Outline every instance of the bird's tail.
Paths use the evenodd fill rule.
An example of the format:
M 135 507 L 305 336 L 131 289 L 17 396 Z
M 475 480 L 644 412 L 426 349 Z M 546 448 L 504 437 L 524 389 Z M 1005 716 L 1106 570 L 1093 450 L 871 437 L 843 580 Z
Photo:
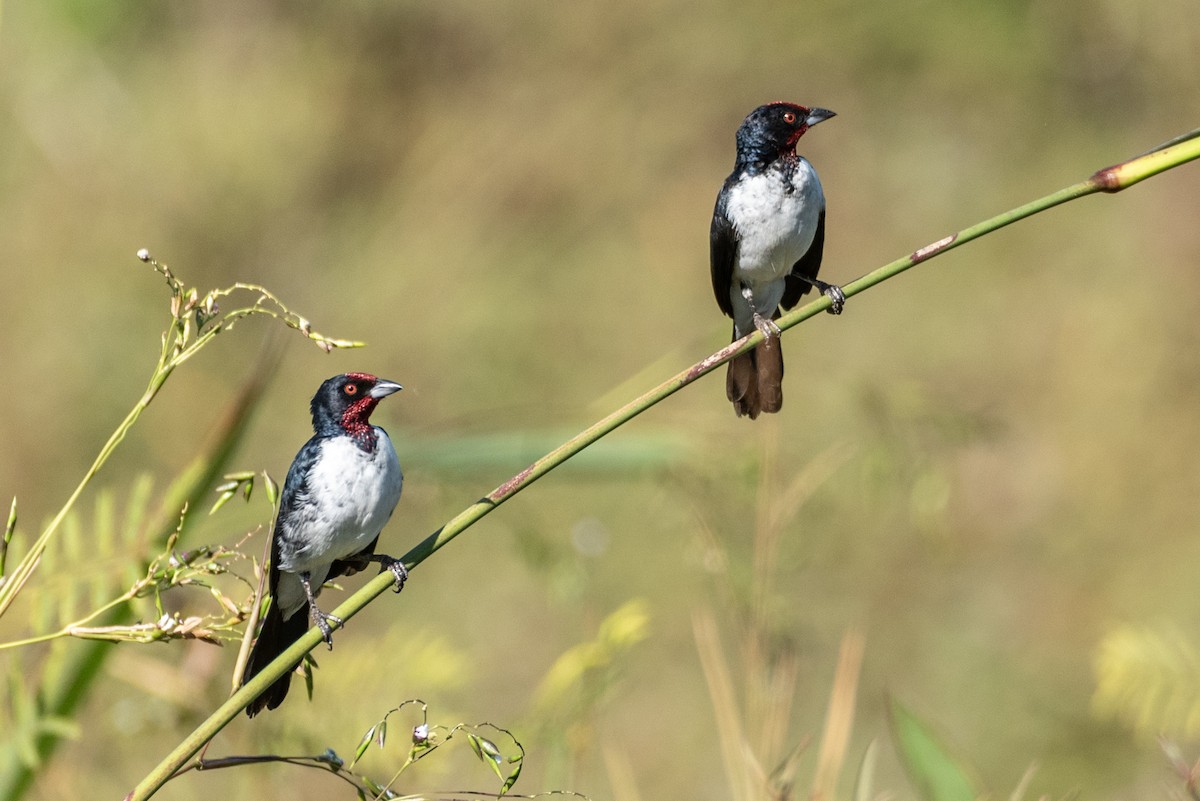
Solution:
M 737 356 L 728 363 L 727 382 L 727 397 L 733 403 L 736 415 L 756 419 L 760 413 L 776 413 L 782 408 L 782 384 L 784 366 L 780 338 L 772 335 L 756 348 Z M 735 328 L 734 339 L 739 338 Z
M 257 638 L 251 650 L 243 676 L 242 683 L 248 682 L 280 654 L 294 643 L 307 631 L 309 616 L 303 613 L 307 605 L 286 619 L 273 598 Z M 264 709 L 276 709 L 287 697 L 292 673 L 299 662 L 285 673 L 249 704 L 246 710 L 248 716 L 253 717 Z

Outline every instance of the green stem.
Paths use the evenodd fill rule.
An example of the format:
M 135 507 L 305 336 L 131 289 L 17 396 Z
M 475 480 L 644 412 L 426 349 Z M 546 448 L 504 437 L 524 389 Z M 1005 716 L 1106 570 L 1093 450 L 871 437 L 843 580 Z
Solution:
M 168 489 L 158 522 L 149 527 L 152 542 L 165 543 L 178 528 L 179 510 L 190 505 L 194 506 L 226 467 L 248 424 L 249 419 L 275 370 L 279 353 L 272 351 L 265 355 L 238 397 L 225 413 L 210 439 Z M 66 663 L 54 669 L 55 680 L 42 689 L 43 715 L 55 719 L 73 719 L 78 706 L 87 696 L 114 644 L 107 641 L 90 641 L 77 644 L 67 651 Z M 32 787 L 38 767 L 18 757 L 14 748 L 7 753 L 0 755 L 0 799 L 20 799 Z M 56 731 L 46 731 L 38 735 L 35 747 L 39 766 L 44 766 L 56 749 L 63 735 Z M 132 617 L 130 607 L 116 607 L 106 620 L 105 624 L 118 625 L 127 623 Z M 169 354 L 164 335 L 164 352 L 155 373 L 160 372 Z
M 111 435 L 82 479 L 66 502 L 32 545 L 13 573 L 0 588 L 0 616 L 4 615 L 36 568 L 50 540 L 59 526 L 68 515 L 78 499 L 128 433 L 157 394 L 174 368 L 168 361 L 169 339 L 164 335 L 164 344 L 158 365 L 151 377 L 146 391 Z
M 74 629 L 85 628 L 87 624 L 136 598 L 136 592 L 126 592 L 93 611 L 84 617 L 65 626 L 57 631 L 20 640 L 0 643 L 0 651 L 45 642 L 64 637 L 73 636 Z
M 544 456 L 446 523 L 402 557 L 409 568 L 415 567 L 482 518 L 529 485 L 615 429 L 742 352 L 759 345 L 763 335 L 757 331 L 698 362 L 621 407 Z M 1074 199 L 1101 191 L 1115 192 L 1152 175 L 1200 157 L 1200 137 L 1158 148 L 1134 160 L 1102 170 L 1084 181 L 960 231 L 867 274 L 842 288 L 849 298 L 912 267 L 992 231 Z M 267 667 L 239 689 L 155 767 L 127 796 L 127 801 L 142 801 L 152 796 L 249 703 L 321 641 L 320 632 L 311 629 Z M 346 621 L 393 585 L 391 573 L 381 573 L 332 612 Z M 830 298 L 822 297 L 777 319 L 780 329 L 788 329 L 830 307 Z
M 2 541 L 0 541 L 0 583 L 4 579 L 8 548 L 14 535 L 16 524 L 18 519 L 17 510 L 17 500 L 15 496 L 12 501 L 9 514 L 4 532 Z

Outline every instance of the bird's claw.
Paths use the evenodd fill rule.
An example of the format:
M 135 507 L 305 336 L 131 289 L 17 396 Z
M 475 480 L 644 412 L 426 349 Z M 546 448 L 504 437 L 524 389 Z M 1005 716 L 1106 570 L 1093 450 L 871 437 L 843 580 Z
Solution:
M 389 569 L 395 578 L 394 592 L 398 593 L 402 591 L 409 574 L 402 560 L 398 558 L 381 554 L 373 554 L 364 558 L 368 561 L 378 562 L 381 566 L 380 573 Z
M 823 284 L 819 287 L 823 294 L 830 298 L 831 304 L 827 312 L 834 315 L 841 315 L 846 301 L 846 297 L 844 292 L 840 286 L 831 284 Z
M 403 589 L 409 574 L 406 567 L 401 559 L 390 559 L 381 563 L 381 573 L 385 570 L 390 570 L 395 578 L 394 593 L 400 593 Z
M 344 627 L 344 620 L 336 615 L 324 612 L 314 606 L 312 615 L 314 623 L 320 631 L 323 639 L 330 651 L 333 651 L 332 631 L 331 622 L 338 628 Z
M 756 312 L 753 314 L 753 323 L 757 330 L 762 333 L 765 338 L 779 337 L 781 332 L 777 324 L 772 320 L 766 318 Z

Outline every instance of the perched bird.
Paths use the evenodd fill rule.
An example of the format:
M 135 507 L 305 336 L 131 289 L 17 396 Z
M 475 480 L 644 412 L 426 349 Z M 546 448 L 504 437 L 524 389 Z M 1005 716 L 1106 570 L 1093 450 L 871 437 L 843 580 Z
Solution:
M 306 632 L 311 618 L 332 650 L 331 622 L 341 624 L 341 620 L 318 609 L 316 599 L 324 582 L 337 576 L 353 574 L 375 561 L 394 573 L 398 593 L 408 574 L 401 560 L 373 553 L 380 533 L 389 519 L 402 493 L 402 474 L 396 452 L 385 430 L 368 422 L 380 400 L 402 389 L 399 384 L 364 373 L 348 373 L 325 380 L 310 403 L 315 435 L 300 449 L 287 474 L 272 538 L 269 590 L 272 599 L 243 674 L 245 684 Z M 248 716 L 279 706 L 288 694 L 291 669 L 247 706 Z
M 734 322 L 734 341 L 758 328 L 766 338 L 759 347 L 736 357 L 728 364 L 727 395 L 738 415 L 755 419 L 760 412 L 775 413 L 782 407 L 783 360 L 778 328 L 772 320 L 795 305 L 813 285 L 831 298 L 830 313 L 839 314 L 846 297 L 839 287 L 817 280 L 824 245 L 825 197 L 814 167 L 795 151 L 797 142 L 809 128 L 836 115 L 830 110 L 777 102 L 758 107 L 746 117 L 736 133 L 736 163 L 717 197 L 710 232 L 711 280 L 718 305 Z

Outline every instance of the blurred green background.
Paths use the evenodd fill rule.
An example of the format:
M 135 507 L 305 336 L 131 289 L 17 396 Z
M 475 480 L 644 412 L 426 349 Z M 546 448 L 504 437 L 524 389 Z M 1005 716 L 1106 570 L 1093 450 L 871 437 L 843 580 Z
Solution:
M 133 253 L 143 246 L 201 290 L 245 280 L 267 285 L 327 335 L 367 340 L 368 350 L 327 355 L 289 334 L 284 362 L 234 466 L 282 476 L 308 430 L 307 400 L 324 377 L 351 369 L 372 371 L 406 385 L 374 418 L 392 433 L 406 469 L 406 493 L 380 547 L 399 553 L 563 438 L 728 341 L 708 280 L 707 230 L 714 196 L 733 163 L 733 131 L 756 104 L 784 98 L 839 112 L 801 143 L 822 176 L 829 202 L 824 278 L 841 283 L 982 218 L 1058 188 L 1196 126 L 1200 107 L 1200 31 L 1195 0 L 692 3 L 672 0 L 596 4 L 531 2 L 146 3 L 6 2 L 0 22 L 0 365 L 0 492 L 20 498 L 23 537 L 56 510 L 142 388 L 156 356 L 168 293 Z M 932 262 L 788 333 L 784 412 L 752 423 L 735 419 L 716 375 L 678 394 L 504 507 L 419 569 L 402 596 L 381 598 L 323 653 L 314 704 L 298 688 L 283 709 L 227 729 L 211 753 L 352 751 L 360 736 L 389 706 L 419 695 L 440 722 L 489 720 L 514 729 L 531 753 L 518 792 L 565 787 L 599 798 L 727 798 L 717 728 L 692 635 L 692 614 L 714 608 L 735 670 L 746 630 L 799 666 L 785 746 L 819 733 L 842 634 L 859 629 L 867 643 L 843 796 L 868 742 L 886 736 L 885 693 L 892 692 L 934 726 L 996 796 L 1007 796 L 1034 762 L 1031 796 L 1164 797 L 1172 773 L 1150 734 L 1097 707 L 1095 661 L 1105 638 L 1122 627 L 1161 633 L 1184 655 L 1200 647 L 1200 536 L 1200 169 L 1191 164 L 1120 194 L 1075 202 Z M 41 778 L 35 796 L 121 796 L 225 695 L 235 648 L 119 646 L 71 741 Z M 100 480 L 123 494 L 142 470 L 166 479 L 181 468 L 244 380 L 275 326 L 253 321 L 230 333 L 176 374 Z M 649 636 L 587 682 L 597 697 L 547 714 L 531 702 L 552 662 L 629 599 L 644 599 Z M 183 777 L 163 798 L 327 798 L 348 792 L 332 779 L 290 768 L 252 768 Z M 492 787 L 478 767 L 430 759 L 402 790 Z M 260 500 L 204 520 L 188 541 L 233 543 L 268 513 Z M 898 798 L 914 797 L 891 748 L 884 749 L 878 785 Z M 754 569 L 754 543 L 777 520 L 778 557 Z M 816 756 L 802 759 L 798 793 L 806 795 Z M 1196 755 L 1196 728 L 1169 732 Z M 72 576 L 39 576 L 45 593 Z

